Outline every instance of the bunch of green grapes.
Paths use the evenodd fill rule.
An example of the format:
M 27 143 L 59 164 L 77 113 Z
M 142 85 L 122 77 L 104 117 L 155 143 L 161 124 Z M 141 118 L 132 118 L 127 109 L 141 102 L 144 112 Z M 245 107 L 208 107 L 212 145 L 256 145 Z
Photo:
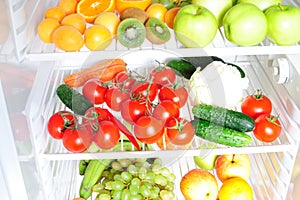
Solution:
M 137 159 L 119 159 L 112 162 L 111 167 L 103 172 L 101 181 L 97 184 L 93 186 L 93 191 L 98 193 L 97 200 L 146 200 L 171 200 L 175 199 L 174 188 L 174 182 L 176 177 L 167 167 L 163 167 L 161 159 L 157 158 L 153 159 L 135 158 Z

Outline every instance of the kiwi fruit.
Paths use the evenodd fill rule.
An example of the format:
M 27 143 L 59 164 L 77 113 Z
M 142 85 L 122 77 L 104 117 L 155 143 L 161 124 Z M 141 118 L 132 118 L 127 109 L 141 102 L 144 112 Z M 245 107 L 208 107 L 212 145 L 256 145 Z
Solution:
M 157 45 L 163 44 L 169 40 L 171 36 L 170 32 L 166 24 L 159 19 L 155 18 L 149 18 L 146 23 L 146 38 L 151 42 L 154 44 L 159 44 Z
M 123 20 L 122 20 L 119 25 L 117 31 L 117 38 L 122 45 L 128 48 L 133 48 L 141 46 L 141 45 L 144 41 L 146 37 L 146 29 L 143 23 L 141 23 L 138 19 L 134 18 L 128 18 Z
M 126 9 L 120 14 L 120 19 L 123 20 L 129 18 L 135 18 L 139 20 L 144 24 L 148 18 L 148 13 L 145 11 L 139 8 L 130 7 Z

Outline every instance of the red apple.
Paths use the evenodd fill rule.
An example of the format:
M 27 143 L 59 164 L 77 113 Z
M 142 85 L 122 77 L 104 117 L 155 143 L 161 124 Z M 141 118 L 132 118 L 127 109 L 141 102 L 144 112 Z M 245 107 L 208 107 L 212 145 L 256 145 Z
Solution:
M 250 161 L 248 155 L 244 154 L 228 154 L 224 155 L 221 155 L 217 158 L 215 166 L 216 173 L 219 180 L 223 182 L 227 179 L 234 177 L 240 177 L 244 179 L 244 180 L 248 180 L 250 175 L 251 167 Z
M 200 169 L 192 169 L 186 174 L 182 177 L 180 184 L 180 188 L 182 193 L 185 198 L 185 200 L 194 200 L 198 199 L 205 200 L 216 200 L 218 196 L 218 186 L 216 178 L 212 175 L 209 171 Z

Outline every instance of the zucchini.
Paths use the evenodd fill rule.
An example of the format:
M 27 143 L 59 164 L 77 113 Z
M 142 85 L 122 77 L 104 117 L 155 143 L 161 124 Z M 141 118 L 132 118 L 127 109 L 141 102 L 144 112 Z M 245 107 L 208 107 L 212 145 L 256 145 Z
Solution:
M 191 121 L 191 122 L 195 129 L 195 135 L 211 142 L 213 142 L 224 145 L 236 147 L 242 147 L 247 145 L 251 143 L 252 142 L 252 138 L 248 135 L 246 133 L 227 128 L 213 124 L 208 121 L 199 119 L 195 119 Z
M 179 59 L 175 58 L 177 59 L 172 59 L 167 62 L 166 65 L 174 70 L 177 75 L 182 76 L 187 79 L 189 79 L 196 70 L 196 67 L 191 63 L 183 59 Z
M 251 131 L 254 129 L 255 123 L 253 119 L 247 115 L 243 113 L 224 108 L 210 105 L 202 104 L 201 104 L 194 106 L 192 109 L 192 113 L 198 118 L 206 120 L 217 125 L 236 130 L 236 131 L 240 131 L 245 132 Z
M 81 94 L 77 91 L 65 84 L 62 84 L 57 88 L 56 93 L 61 101 L 70 109 L 76 114 L 83 115 L 84 115 L 85 111 L 90 108 L 93 107 L 93 104 L 89 101 Z

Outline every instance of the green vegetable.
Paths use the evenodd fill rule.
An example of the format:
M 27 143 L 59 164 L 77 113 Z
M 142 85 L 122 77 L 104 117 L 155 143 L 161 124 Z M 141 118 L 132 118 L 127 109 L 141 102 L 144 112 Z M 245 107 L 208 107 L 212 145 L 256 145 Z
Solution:
M 170 60 L 165 64 L 174 70 L 177 75 L 185 77 L 187 79 L 189 79 L 196 70 L 196 67 L 194 65 L 187 61 L 183 59 L 179 59 L 178 58 Z
M 237 131 L 210 123 L 209 121 L 198 119 L 196 119 L 191 122 L 193 125 L 195 129 L 195 134 L 200 137 L 206 140 L 220 144 L 236 147 L 242 147 L 247 145 L 251 143 L 252 142 L 252 138 L 248 135 L 246 133 Z
M 255 123 L 253 119 L 247 115 L 243 113 L 235 111 L 220 107 L 216 107 L 211 105 L 201 104 L 197 105 L 192 108 L 192 113 L 197 117 L 208 121 L 217 125 L 236 130 L 237 131 L 241 131 L 246 132 L 251 131 L 254 129 Z
M 93 107 L 93 104 L 87 100 L 84 96 L 77 91 L 65 84 L 61 84 L 57 89 L 56 92 L 61 101 L 76 114 L 83 115 L 88 108 Z

